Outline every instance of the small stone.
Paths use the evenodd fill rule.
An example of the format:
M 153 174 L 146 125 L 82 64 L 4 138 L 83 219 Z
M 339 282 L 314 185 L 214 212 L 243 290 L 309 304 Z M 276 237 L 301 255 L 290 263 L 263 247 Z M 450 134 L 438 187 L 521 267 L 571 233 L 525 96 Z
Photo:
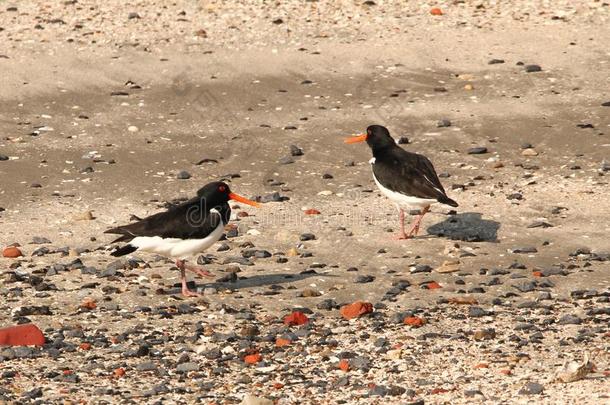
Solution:
M 470 308 L 469 306 L 468 316 L 471 317 L 482 317 L 488 315 L 489 315 L 489 313 L 480 307 L 476 306 L 471 306 Z
M 398 138 L 397 144 L 408 144 L 410 143 L 409 138 L 405 136 L 402 136 Z
M 287 156 L 280 158 L 279 163 L 284 165 L 291 164 L 295 162 L 293 158 L 290 156 Z
M 303 149 L 295 145 L 290 145 L 290 148 L 291 156 L 300 156 L 304 155 Z
M 436 272 L 441 273 L 450 273 L 455 272 L 460 270 L 460 264 L 461 264 L 459 260 L 447 260 L 449 261 L 444 261 L 442 265 L 435 270 Z
M 136 366 L 136 370 L 141 371 L 152 371 L 157 370 L 157 366 L 152 362 L 148 361 L 149 362 L 144 362 L 139 364 Z
M 335 300 L 331 299 L 325 299 L 316 306 L 317 309 L 327 310 L 331 310 L 335 309 L 339 307 Z
M 310 288 L 307 288 L 302 291 L 300 296 L 309 298 L 310 297 L 317 297 L 322 295 L 321 293 L 317 291 Z
M 304 233 L 300 235 L 300 241 L 308 241 L 315 240 L 316 238 L 316 236 L 314 234 L 310 233 Z
M 502 64 L 506 62 L 502 59 L 494 59 L 496 58 L 492 59 L 488 62 L 489 65 L 498 64 Z
M 256 336 L 260 334 L 260 332 L 259 328 L 255 325 L 246 325 L 241 329 L 240 334 L 241 336 L 246 337 L 252 337 Z
M 538 65 L 533 64 L 529 65 L 525 65 L 525 70 L 527 73 L 538 72 L 542 71 L 542 68 Z
M 540 394 L 544 391 L 544 387 L 540 384 L 535 382 L 528 382 L 526 385 L 519 390 L 519 395 L 536 395 Z
M 128 19 L 139 19 L 141 18 L 139 14 L 136 12 L 130 12 L 128 15 Z
M 133 125 L 127 128 L 129 132 L 137 132 L 139 130 L 137 126 L 133 126 Z
M 537 156 L 538 154 L 538 153 L 535 149 L 531 148 L 527 148 L 523 150 L 522 149 L 521 155 L 526 156 Z
M 410 273 L 414 274 L 419 273 L 428 273 L 432 271 L 433 270 L 431 266 L 424 264 L 419 264 L 415 266 L 410 268 Z
M 188 172 L 184 170 L 183 170 L 179 172 L 176 177 L 178 179 L 184 180 L 189 179 L 191 178 L 191 174 Z
M 0 154 L 0 161 L 5 161 L 9 160 L 9 157 L 6 155 Z
M 242 400 L 241 405 L 273 405 L 274 403 L 273 401 L 266 398 L 261 397 L 257 397 L 251 394 L 245 394 Z
M 476 340 L 490 340 L 495 338 L 496 337 L 496 333 L 494 329 L 480 329 L 482 330 L 478 330 L 474 333 L 473 338 Z
M 375 280 L 375 277 L 371 275 L 360 275 L 356 278 L 355 283 L 367 283 L 371 282 Z
M 185 363 L 180 364 L 176 367 L 176 371 L 180 373 L 186 373 L 190 371 L 198 371 L 200 366 L 196 363 L 192 362 L 187 362 Z
M 74 218 L 74 219 L 78 221 L 83 220 L 91 220 L 95 219 L 93 215 L 92 211 L 86 211 L 75 215 Z
M 535 221 L 528 225 L 527 228 L 548 228 L 553 227 L 553 225 L 549 223 L 542 221 Z
M 485 147 L 475 147 L 468 149 L 467 153 L 470 154 L 484 154 L 488 153 L 488 149 Z
M 437 122 L 437 127 L 441 128 L 444 127 L 450 127 L 452 124 L 450 120 L 448 119 L 442 119 Z
M 527 254 L 536 253 L 538 252 L 536 248 L 532 246 L 528 246 L 524 247 L 521 247 L 512 249 L 512 253 L 521 254 Z
M 582 323 L 582 319 L 574 315 L 572 315 L 568 314 L 563 316 L 558 320 L 558 324 L 562 325 L 566 325 L 571 324 L 578 325 Z

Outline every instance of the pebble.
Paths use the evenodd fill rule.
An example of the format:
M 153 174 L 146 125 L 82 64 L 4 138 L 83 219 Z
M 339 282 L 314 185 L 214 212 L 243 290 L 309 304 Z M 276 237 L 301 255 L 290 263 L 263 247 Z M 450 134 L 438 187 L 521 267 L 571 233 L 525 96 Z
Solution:
M 300 156 L 304 155 L 303 149 L 295 145 L 290 145 L 290 150 L 291 156 Z
M 310 233 L 304 233 L 300 235 L 300 240 L 303 241 L 308 241 L 315 240 L 316 238 L 316 236 L 314 234 Z
M 448 119 L 442 119 L 437 122 L 437 127 L 441 128 L 444 127 L 450 127 L 452 124 L 450 120 Z
M 567 325 L 571 324 L 578 325 L 582 323 L 582 319 L 574 315 L 572 315 L 568 314 L 563 316 L 558 320 L 558 324 L 563 325 Z
M 467 151 L 468 154 L 484 154 L 488 153 L 488 149 L 485 147 L 472 147 L 474 148 L 469 148 Z
M 525 68 L 524 68 L 527 73 L 539 72 L 543 70 L 542 69 L 539 65 L 531 64 L 529 65 L 525 65 Z
M 535 247 L 531 246 L 524 246 L 526 247 L 521 247 L 512 249 L 512 253 L 519 254 L 524 254 L 537 253 L 538 251 Z
M 371 275 L 360 275 L 356 278 L 355 283 L 369 283 L 374 281 L 375 279 L 375 277 Z
M 535 149 L 531 148 L 527 148 L 522 150 L 521 155 L 526 156 L 537 156 L 538 154 L 538 153 Z
M 191 177 L 191 174 L 188 172 L 184 170 L 183 170 L 177 173 L 176 177 L 178 179 L 184 180 L 192 178 Z
M 502 59 L 494 59 L 496 58 L 492 59 L 488 62 L 489 65 L 498 64 L 502 64 L 506 62 Z
M 540 394 L 544 391 L 544 387 L 540 384 L 535 382 L 527 382 L 519 391 L 519 395 L 536 395 Z
M 186 373 L 190 371 L 198 371 L 200 366 L 196 363 L 192 362 L 187 362 L 185 363 L 180 364 L 176 367 L 176 371 L 180 373 Z

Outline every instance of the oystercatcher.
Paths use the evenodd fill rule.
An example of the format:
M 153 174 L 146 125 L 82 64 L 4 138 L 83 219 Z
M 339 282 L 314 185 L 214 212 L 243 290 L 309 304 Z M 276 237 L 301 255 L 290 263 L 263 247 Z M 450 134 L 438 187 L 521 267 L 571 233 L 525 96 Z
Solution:
M 122 235 L 111 243 L 129 242 L 113 251 L 111 256 L 121 256 L 139 250 L 158 254 L 175 259 L 181 274 L 182 294 L 186 296 L 199 296 L 187 288 L 185 269 L 205 277 L 214 277 L 211 273 L 197 266 L 187 264 L 186 259 L 207 249 L 220 239 L 223 233 L 224 227 L 229 221 L 231 211 L 228 201 L 233 200 L 257 207 L 258 203 L 247 199 L 232 192 L 227 184 L 223 182 L 213 182 L 206 185 L 197 192 L 197 196 L 164 212 L 155 214 L 130 224 L 110 229 L 104 233 L 118 234 Z
M 390 134 L 387 128 L 379 125 L 370 125 L 365 134 L 345 139 L 345 143 L 354 143 L 366 141 L 373 153 L 373 157 L 369 162 L 372 166 L 374 181 L 383 194 L 395 203 L 399 211 L 401 229 L 398 239 L 407 239 L 417 234 L 423 217 L 429 210 L 431 204 L 439 202 L 454 207 L 458 206 L 457 202 L 447 196 L 431 162 L 425 156 L 407 151 L 398 146 Z M 404 221 L 405 217 L 404 209 L 420 209 L 420 215 L 415 219 L 409 232 L 405 233 Z

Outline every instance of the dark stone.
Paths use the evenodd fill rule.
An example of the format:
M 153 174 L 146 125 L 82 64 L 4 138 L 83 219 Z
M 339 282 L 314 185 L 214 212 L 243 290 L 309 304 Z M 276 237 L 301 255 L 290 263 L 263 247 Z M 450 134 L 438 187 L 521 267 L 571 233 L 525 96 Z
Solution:
M 539 65 L 531 64 L 532 65 L 527 65 L 525 66 L 525 70 L 527 73 L 538 72 L 542 71 L 542 69 Z
M 178 178 L 176 179 L 180 179 L 184 180 L 189 179 L 191 178 L 191 174 L 186 171 L 183 170 L 179 172 L 176 177 Z
M 308 241 L 315 240 L 316 238 L 316 236 L 314 234 L 310 233 L 304 233 L 300 235 L 300 240 L 303 241 Z
M 544 387 L 540 384 L 535 382 L 528 382 L 526 385 L 519 390 L 519 394 L 522 395 L 536 395 L 540 394 L 544 391 Z
M 532 246 L 528 246 L 524 247 L 516 248 L 512 249 L 512 253 L 519 254 L 525 254 L 536 253 L 538 252 L 536 248 Z
M 295 145 L 290 145 L 290 148 L 291 156 L 300 156 L 304 155 L 303 149 Z
M 474 148 L 469 148 L 467 151 L 468 154 L 484 154 L 488 153 L 488 149 L 485 147 L 472 147 Z
M 355 283 L 367 283 L 371 282 L 375 280 L 375 277 L 371 275 L 360 275 L 356 278 Z

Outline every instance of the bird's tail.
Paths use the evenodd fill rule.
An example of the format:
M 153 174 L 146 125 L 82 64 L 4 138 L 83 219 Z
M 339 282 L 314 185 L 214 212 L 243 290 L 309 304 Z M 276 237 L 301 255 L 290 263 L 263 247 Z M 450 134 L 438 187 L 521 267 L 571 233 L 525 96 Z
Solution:
M 446 196 L 444 196 L 440 198 L 437 200 L 441 203 L 454 207 L 458 207 L 458 203 L 450 198 Z
M 130 244 L 126 245 L 118 248 L 111 252 L 111 256 L 117 257 L 125 255 L 133 252 L 137 250 L 137 247 L 134 246 Z

